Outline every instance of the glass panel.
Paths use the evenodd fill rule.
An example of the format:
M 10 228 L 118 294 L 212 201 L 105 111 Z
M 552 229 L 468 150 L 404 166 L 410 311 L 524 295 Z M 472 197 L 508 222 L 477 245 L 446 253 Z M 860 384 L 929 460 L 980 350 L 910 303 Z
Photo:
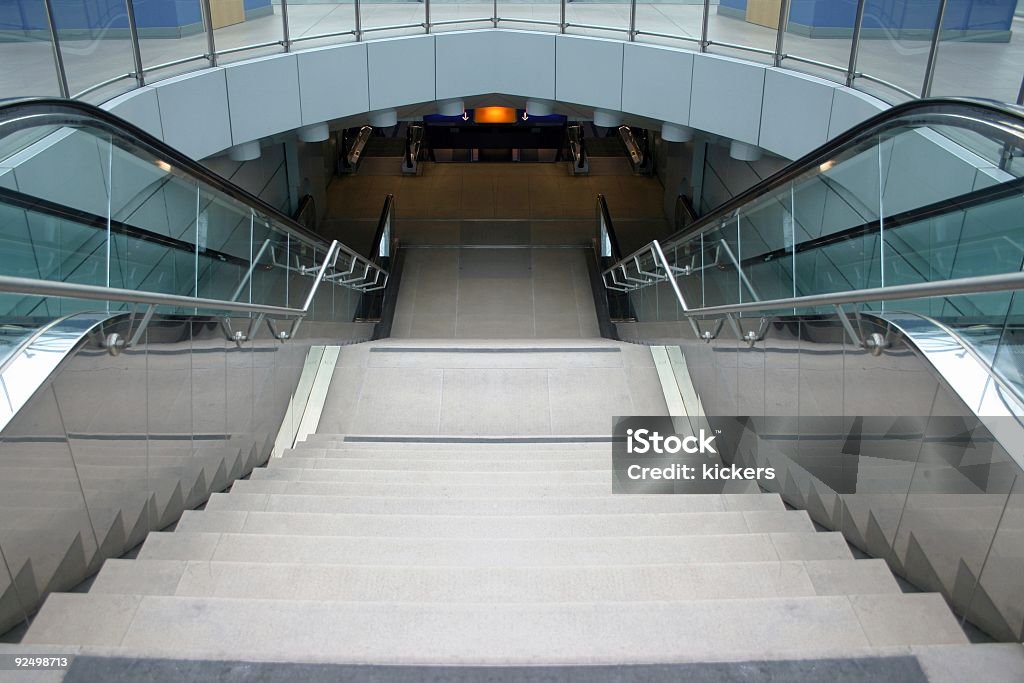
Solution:
M 949 3 L 944 18 L 942 40 L 940 45 L 931 95 L 936 96 L 969 96 L 995 99 L 1004 102 L 1016 102 L 1024 71 L 1019 31 L 1021 26 L 1013 27 L 1015 0 L 990 0 L 984 3 Z
M 791 193 L 788 189 L 744 212 L 740 221 L 740 253 L 736 255 L 742 265 L 743 287 L 741 291 L 744 300 L 766 300 L 791 297 L 795 288 L 793 277 L 793 220 L 791 208 Z
M 6 66 L 0 70 L 0 91 L 7 96 L 56 96 L 60 95 L 57 73 L 52 53 L 50 33 L 42 2 L 21 2 L 3 3 L 0 7 L 0 62 Z
M 531 30 L 539 30 L 558 31 L 561 18 L 561 2 L 557 0 L 533 0 L 526 2 L 511 0 L 497 0 L 497 12 L 501 20 L 498 26 L 508 28 L 527 28 Z M 484 9 L 484 16 L 492 15 L 492 10 L 489 6 Z M 567 3 L 567 16 L 572 5 Z M 432 1 L 432 12 L 436 6 Z M 536 22 L 545 22 L 538 24 L 530 23 Z
M 865 12 L 858 58 L 858 71 L 865 73 L 899 87 L 917 96 L 921 92 L 932 38 L 936 22 L 940 0 L 921 0 L 913 3 L 872 1 Z M 856 83 L 857 87 L 889 101 L 899 101 L 908 99 L 908 95 L 892 88 L 859 78 Z
M 423 2 L 360 2 L 362 17 L 361 27 L 364 33 L 364 39 L 372 39 L 389 36 L 404 35 L 413 35 L 424 33 L 425 11 Z
M 253 216 L 252 211 L 203 190 L 200 195 L 200 210 L 196 244 L 199 264 L 197 297 L 225 300 L 231 299 L 239 287 L 244 287 L 252 246 Z
M 759 62 L 772 62 L 777 40 L 777 31 L 781 8 L 781 0 L 722 0 L 710 10 L 708 35 L 710 43 L 709 52 L 728 55 Z M 751 47 L 761 51 L 740 50 L 726 45 Z
M 134 73 L 133 49 L 130 40 L 125 0 L 102 0 L 98 2 L 53 2 L 52 6 L 70 92 L 72 96 L 105 81 Z M 98 103 L 133 88 L 137 85 L 133 78 L 127 77 L 88 94 L 84 99 Z
M 630 3 L 596 2 L 572 2 L 567 4 L 566 15 L 566 20 L 569 25 L 568 33 L 620 39 L 626 38 L 629 25 Z
M 740 279 L 735 265 L 730 257 L 730 251 L 734 254 L 737 243 L 736 220 L 732 219 L 721 228 L 710 231 L 704 235 L 704 245 L 705 265 L 703 281 L 705 307 L 739 302 L 740 298 Z
M 638 40 L 698 50 L 701 37 L 704 6 L 702 2 L 689 1 L 666 3 L 655 0 L 637 0 L 636 11 L 636 29 L 639 33 Z M 675 39 L 649 35 L 645 32 L 681 37 Z M 690 40 L 680 40 L 685 37 Z
M 239 301 L 259 302 L 271 305 L 285 306 L 287 302 L 285 291 L 287 279 L 283 269 L 284 255 L 287 250 L 287 234 L 271 229 L 269 220 L 257 215 L 253 225 L 252 260 L 255 264 L 249 277 L 243 282 L 243 286 L 233 298 Z
M 227 63 L 283 51 L 283 22 L 280 12 L 280 5 L 274 4 L 269 0 L 210 0 L 215 43 L 218 54 L 218 63 Z M 250 49 L 242 49 L 267 43 L 271 45 Z M 227 54 L 222 54 L 226 51 L 234 51 Z
M 852 44 L 852 38 L 856 16 L 857 1 L 813 0 L 807 2 L 792 2 L 787 30 L 784 40 L 784 50 L 786 54 L 797 56 L 837 67 L 832 69 L 794 60 L 785 60 L 783 64 L 787 68 L 808 72 L 829 79 L 845 82 Z
M 299 50 L 346 42 L 355 41 L 355 6 L 353 0 L 323 0 L 316 3 L 288 4 L 288 15 L 289 33 L 295 50 Z M 324 35 L 329 36 L 325 38 L 315 38 Z M 346 35 L 331 35 L 340 33 Z
M 200 0 L 178 0 L 174 2 L 145 2 L 134 0 L 134 5 L 142 59 L 148 79 L 161 79 L 192 70 L 206 67 L 209 63 L 203 58 L 208 49 Z M 199 59 L 181 64 L 163 66 L 167 64 L 194 57 Z M 150 69 L 158 69 L 150 74 Z

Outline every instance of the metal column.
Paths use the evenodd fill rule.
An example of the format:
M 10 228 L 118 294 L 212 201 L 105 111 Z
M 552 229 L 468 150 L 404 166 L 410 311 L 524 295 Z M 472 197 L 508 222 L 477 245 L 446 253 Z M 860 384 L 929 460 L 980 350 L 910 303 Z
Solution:
M 141 54 L 140 45 L 134 8 L 134 0 L 125 0 L 126 9 L 129 28 L 130 39 L 132 46 L 136 82 L 138 87 L 144 86 L 144 69 Z
M 790 0 L 782 0 L 780 8 L 779 26 L 777 32 L 777 40 L 774 58 L 774 66 L 780 67 L 784 57 L 784 38 L 788 25 L 788 21 L 790 6 Z
M 853 31 L 850 56 L 846 79 L 846 83 L 847 87 L 853 87 L 857 73 L 857 65 L 859 57 L 859 51 L 863 21 L 865 12 L 866 0 L 858 0 Z
M 707 48 L 709 44 L 708 36 L 709 34 L 709 24 L 710 0 L 704 0 L 700 45 L 701 52 L 707 52 Z
M 947 0 L 940 0 L 936 21 L 936 25 L 932 38 L 921 94 L 922 98 L 930 97 L 932 88 L 937 61 L 940 40 L 944 23 L 944 19 L 947 6 Z
M 57 33 L 56 23 L 54 18 L 51 0 L 44 0 L 44 5 L 48 24 L 50 32 L 52 52 L 58 79 L 58 84 L 61 97 L 68 98 L 70 95 L 64 63 Z
M 210 0 L 200 0 L 202 15 L 206 30 L 208 57 L 211 66 L 217 66 L 217 59 L 215 43 L 214 30 L 212 24 L 212 14 L 210 6 Z
M 284 51 L 289 52 L 291 48 L 290 29 L 287 0 L 280 0 L 282 16 L 283 40 Z

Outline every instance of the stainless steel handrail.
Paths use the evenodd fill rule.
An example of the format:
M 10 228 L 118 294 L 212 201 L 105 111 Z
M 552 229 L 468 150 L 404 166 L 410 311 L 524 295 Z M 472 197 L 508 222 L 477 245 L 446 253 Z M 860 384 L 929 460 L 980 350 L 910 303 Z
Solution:
M 689 308 L 684 299 L 658 240 L 654 240 L 636 253 L 650 251 L 658 256 L 654 259 L 664 270 L 685 317 L 710 316 L 812 308 L 822 306 L 842 306 L 852 304 L 1010 291 L 1024 290 L 1024 272 L 1015 272 L 873 288 L 723 305 L 698 308 Z M 615 266 L 604 273 L 613 275 Z M 645 284 L 657 284 L 660 279 Z
M 839 135 L 750 188 L 742 192 L 685 228 L 661 240 L 666 249 L 685 243 L 701 234 L 719 228 L 723 221 L 734 219 L 736 212 L 752 202 L 771 195 L 775 191 L 827 162 L 835 160 L 836 156 L 853 145 L 869 137 L 900 128 L 931 125 L 943 125 L 982 130 L 994 137 L 1013 142 L 1015 146 L 1024 147 L 1024 109 L 989 101 L 964 98 L 942 98 L 927 100 L 917 100 L 895 106 L 870 118 Z M 623 258 L 623 262 L 647 250 L 645 247 Z
M 174 169 L 273 220 L 275 228 L 315 247 L 326 248 L 328 242 L 321 236 L 309 230 L 278 209 L 234 184 L 142 129 L 99 107 L 82 101 L 51 98 L 26 98 L 0 104 L 0 137 L 19 130 L 47 126 L 89 126 L 114 134 L 119 138 L 167 163 Z
M 271 325 L 274 336 L 281 341 L 294 337 L 300 323 L 307 315 L 317 292 L 326 275 L 327 270 L 335 264 L 342 247 L 335 239 L 329 248 L 301 308 L 275 306 L 116 288 L 91 285 L 8 276 L 0 276 L 0 292 L 77 299 L 145 305 L 146 309 L 137 327 L 135 327 L 135 310 L 131 312 L 131 326 L 134 330 L 128 340 L 118 338 L 109 342 L 112 353 L 137 344 L 152 318 L 157 306 L 168 306 L 250 314 L 256 316 L 251 319 L 248 332 L 232 331 L 229 322 L 225 320 L 225 329 L 230 339 L 239 343 L 252 339 L 263 320 L 267 317 L 293 319 L 290 331 L 278 333 Z M 367 261 L 367 273 L 372 265 Z
M 788 27 L 791 2 L 781 2 L 778 26 L 775 30 L 775 43 L 773 49 L 713 40 L 709 39 L 709 22 L 712 6 L 709 0 L 703 0 L 699 36 L 685 35 L 681 30 L 676 33 L 645 30 L 637 14 L 637 0 L 630 0 L 628 24 L 624 26 L 600 26 L 570 23 L 567 16 L 567 0 L 560 0 L 558 21 L 500 16 L 497 0 L 492 1 L 490 17 L 434 21 L 428 0 L 425 4 L 423 21 L 395 26 L 376 26 L 364 29 L 364 12 L 359 0 L 353 0 L 353 29 L 299 36 L 292 31 L 287 0 L 280 0 L 281 31 L 279 40 L 243 45 L 225 50 L 217 50 L 213 24 L 210 20 L 210 0 L 200 0 L 199 5 L 203 17 L 206 53 L 197 57 L 208 61 L 210 66 L 217 66 L 219 55 L 253 50 L 279 44 L 285 52 L 290 52 L 296 42 L 352 35 L 358 41 L 363 40 L 366 33 L 409 28 L 420 28 L 429 35 L 436 26 L 486 21 L 496 28 L 503 22 L 545 27 L 553 26 L 565 34 L 568 27 L 626 33 L 630 42 L 642 35 L 698 43 L 700 52 L 707 52 L 710 46 L 741 50 L 771 56 L 776 67 L 790 60 L 841 73 L 847 87 L 854 87 L 858 78 L 873 82 L 911 99 L 930 93 L 939 62 L 938 56 L 947 2 L 940 0 L 935 22 L 930 31 L 930 49 L 926 67 L 920 77 L 921 87 L 905 87 L 871 74 L 858 71 L 859 51 L 864 36 L 865 0 L 856 1 L 849 52 L 839 63 L 833 64 L 783 52 Z M 133 54 L 134 72 L 100 84 L 94 84 L 74 96 L 79 97 L 127 77 L 135 77 L 138 88 L 145 84 L 144 75 L 160 69 L 163 65 L 144 67 L 140 46 L 140 40 L 134 18 L 134 0 L 126 0 L 130 39 Z M 69 97 L 68 79 L 52 0 L 43 0 L 48 36 L 52 50 L 56 79 L 62 96 Z M 190 57 L 173 63 L 183 63 L 197 58 Z

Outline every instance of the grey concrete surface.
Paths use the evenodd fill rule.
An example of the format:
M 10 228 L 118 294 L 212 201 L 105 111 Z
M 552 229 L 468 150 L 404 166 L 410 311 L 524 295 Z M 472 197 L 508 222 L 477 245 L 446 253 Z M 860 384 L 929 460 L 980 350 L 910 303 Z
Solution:
M 599 336 L 592 294 L 587 273 L 584 249 L 528 248 L 416 248 L 405 250 L 401 285 L 392 332 L 394 338 L 512 339 L 521 338 L 593 338 Z

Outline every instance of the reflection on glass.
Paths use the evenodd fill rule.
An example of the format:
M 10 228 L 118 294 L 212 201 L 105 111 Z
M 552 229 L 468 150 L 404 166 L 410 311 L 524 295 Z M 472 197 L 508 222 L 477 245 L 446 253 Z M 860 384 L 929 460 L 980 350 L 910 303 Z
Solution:
M 781 7 L 781 0 L 721 0 L 716 6 L 712 4 L 708 21 L 708 39 L 711 44 L 707 51 L 717 54 L 724 54 L 754 61 L 772 61 L 776 46 Z M 755 47 L 756 51 L 741 50 L 729 46 Z
M 534 2 L 517 2 L 510 0 L 498 0 L 497 5 L 498 16 L 500 20 L 499 27 L 544 31 L 558 31 L 561 20 L 561 2 L 557 0 L 538 0 Z M 481 6 L 482 16 L 488 16 L 493 12 L 489 2 L 486 6 Z M 571 13 L 569 8 L 573 8 L 573 3 L 567 3 L 567 18 Z M 432 14 L 437 5 L 432 2 Z M 531 22 L 525 25 L 518 22 Z
M 875 83 L 868 79 L 859 79 L 856 86 L 890 101 L 897 101 L 920 95 L 924 79 L 927 62 L 941 0 L 923 0 L 908 8 L 901 3 L 871 3 L 865 12 L 859 49 L 857 70 L 903 89 L 906 93 Z
M 568 33 L 601 37 L 622 39 L 626 38 L 630 24 L 630 3 L 575 2 L 567 4 L 566 13 L 566 20 L 569 25 Z
M 162 79 L 181 73 L 208 66 L 208 62 L 202 57 L 207 54 L 208 48 L 200 0 L 178 0 L 173 3 L 140 2 L 136 0 L 134 5 L 142 59 L 148 80 Z M 198 57 L 198 59 L 179 64 L 172 63 Z M 149 71 L 157 67 L 157 71 Z
M 832 69 L 792 59 L 782 62 L 785 67 L 814 74 L 818 76 L 845 83 L 850 57 L 857 5 L 857 1 L 843 2 L 830 1 L 792 2 L 784 42 L 784 53 L 790 55 L 836 67 Z
M 283 51 L 283 22 L 280 12 L 280 5 L 274 4 L 269 0 L 221 0 L 217 2 L 211 2 L 211 18 L 218 57 L 218 63 L 227 63 Z
M 424 2 L 361 2 L 361 27 L 365 39 L 372 39 L 390 36 L 420 34 L 424 32 L 425 14 Z
M 954 5 L 947 8 L 943 23 L 942 40 L 939 47 L 931 96 L 970 96 L 995 99 L 1004 102 L 1016 102 L 1024 72 L 1022 68 L 1021 49 L 1024 39 L 1021 35 L 1020 24 L 1014 25 L 1014 9 L 1017 3 L 1012 0 L 994 0 L 985 3 L 971 2 L 969 10 Z
M 8 96 L 60 96 L 59 82 L 53 55 L 50 30 L 43 12 L 27 13 L 19 6 L 12 11 L 5 11 L 0 22 L 0 63 L 6 66 L 0 70 L 0 92 Z
M 92 101 L 102 101 L 136 87 L 136 81 L 128 75 L 134 73 L 133 47 L 130 39 L 126 6 L 123 2 L 99 3 L 91 4 L 86 12 L 81 3 L 67 3 L 53 2 L 52 6 L 70 93 L 73 96 L 108 80 L 123 77 L 117 82 L 89 94 L 85 99 Z
M 299 50 L 353 41 L 355 40 L 355 6 L 353 0 L 323 0 L 322 2 L 297 4 L 288 3 L 288 17 L 289 35 L 295 50 Z M 324 38 L 316 38 L 316 36 L 329 36 Z
M 699 49 L 699 43 L 701 39 L 704 9 L 703 3 L 697 2 L 663 3 L 652 0 L 637 0 L 635 22 L 638 33 L 637 41 L 660 43 L 691 49 Z M 665 38 L 664 35 L 681 37 L 689 40 Z M 648 35 L 650 33 L 665 34 L 660 36 Z M 712 5 L 712 12 L 716 11 Z

